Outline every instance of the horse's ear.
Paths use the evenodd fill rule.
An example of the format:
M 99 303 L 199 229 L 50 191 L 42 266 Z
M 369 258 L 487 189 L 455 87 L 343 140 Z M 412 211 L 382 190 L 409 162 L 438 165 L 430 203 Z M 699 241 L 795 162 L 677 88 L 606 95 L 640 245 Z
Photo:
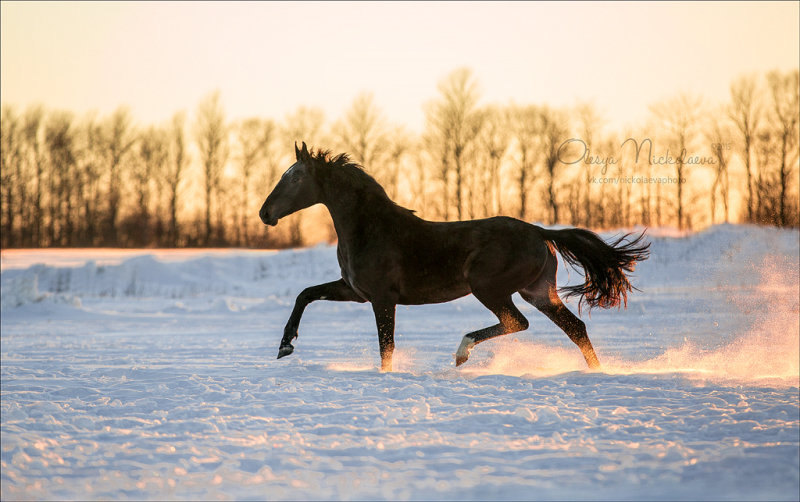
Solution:
M 302 153 L 304 156 L 305 157 L 309 157 L 310 155 L 305 142 L 302 142 Z
M 296 160 L 300 161 L 300 150 L 298 149 L 296 141 L 295 142 L 294 146 L 295 148 Z

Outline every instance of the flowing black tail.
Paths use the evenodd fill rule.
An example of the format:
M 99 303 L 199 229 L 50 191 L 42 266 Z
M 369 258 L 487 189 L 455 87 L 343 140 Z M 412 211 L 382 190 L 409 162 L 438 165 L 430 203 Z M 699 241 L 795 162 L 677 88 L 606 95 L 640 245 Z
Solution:
M 584 271 L 586 280 L 583 284 L 563 287 L 561 291 L 566 292 L 566 297 L 580 296 L 579 308 L 584 301 L 590 309 L 596 307 L 609 308 L 627 304 L 627 293 L 633 290 L 626 273 L 634 270 L 636 262 L 646 260 L 649 254 L 649 243 L 643 243 L 644 231 L 638 237 L 632 238 L 632 234 L 626 234 L 609 245 L 596 234 L 588 230 L 578 228 L 561 230 L 548 230 L 537 227 L 543 238 L 561 254 L 565 261 L 574 267 L 579 265 Z

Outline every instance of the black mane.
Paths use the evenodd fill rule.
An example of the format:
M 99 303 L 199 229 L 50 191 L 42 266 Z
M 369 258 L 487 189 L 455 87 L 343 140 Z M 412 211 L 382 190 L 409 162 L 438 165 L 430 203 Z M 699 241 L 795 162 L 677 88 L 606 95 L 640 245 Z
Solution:
M 415 211 L 401 207 L 389 198 L 384 189 L 361 165 L 351 160 L 347 153 L 343 153 L 333 156 L 330 150 L 316 150 L 312 148 L 309 152 L 306 160 L 319 168 L 328 169 L 330 173 L 335 173 L 334 178 L 341 180 L 345 188 L 353 190 L 360 190 L 373 196 L 380 200 L 384 200 L 394 206 L 410 213 Z

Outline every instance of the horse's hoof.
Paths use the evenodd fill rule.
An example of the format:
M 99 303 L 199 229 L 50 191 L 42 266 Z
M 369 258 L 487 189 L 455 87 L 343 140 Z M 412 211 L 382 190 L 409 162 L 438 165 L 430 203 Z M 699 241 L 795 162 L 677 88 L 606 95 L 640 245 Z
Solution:
M 456 368 L 468 360 L 470 351 L 474 347 L 475 343 L 470 337 L 464 336 L 456 352 L 455 356 L 455 360 Z
M 288 355 L 292 354 L 294 349 L 293 345 L 289 344 L 285 344 L 287 345 L 281 345 L 279 348 L 277 359 L 279 359 Z

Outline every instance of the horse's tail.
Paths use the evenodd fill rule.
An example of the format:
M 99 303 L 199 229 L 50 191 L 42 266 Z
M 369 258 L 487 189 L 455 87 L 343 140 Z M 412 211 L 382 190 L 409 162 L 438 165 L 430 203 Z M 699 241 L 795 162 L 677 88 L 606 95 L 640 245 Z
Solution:
M 580 296 L 579 307 L 583 301 L 591 308 L 598 307 L 606 308 L 620 307 L 620 303 L 627 306 L 627 292 L 634 290 L 625 273 L 634 271 L 636 262 L 648 259 L 650 243 L 643 243 L 644 232 L 633 239 L 630 233 L 624 235 L 609 245 L 596 234 L 588 230 L 578 228 L 559 230 L 548 230 L 537 227 L 542 237 L 561 254 L 565 261 L 574 267 L 579 265 L 584 271 L 586 280 L 583 284 L 563 287 L 561 291 L 566 292 L 566 297 Z

